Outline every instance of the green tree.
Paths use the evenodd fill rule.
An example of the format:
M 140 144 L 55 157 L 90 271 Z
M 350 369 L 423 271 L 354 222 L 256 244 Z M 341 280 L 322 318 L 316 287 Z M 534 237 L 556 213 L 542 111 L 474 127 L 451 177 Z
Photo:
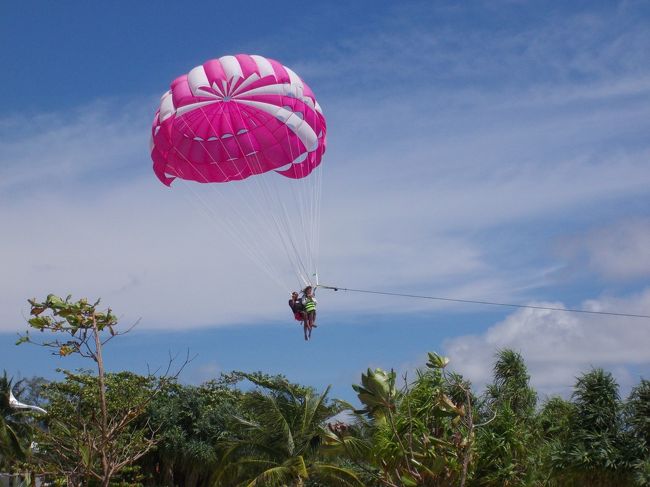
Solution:
M 554 485 L 553 478 L 553 465 L 556 460 L 555 457 L 571 439 L 574 431 L 575 405 L 571 402 L 559 397 L 551 397 L 543 405 L 538 415 L 538 423 L 542 440 L 540 451 L 540 473 L 539 478 L 542 485 Z
M 257 387 L 243 394 L 241 405 L 243 414 L 233 422 L 234 437 L 222 443 L 227 449 L 222 459 L 222 465 L 213 479 L 215 485 L 280 486 L 326 485 L 359 486 L 363 485 L 353 470 L 327 461 L 320 453 L 320 447 L 326 432 L 326 423 L 340 410 L 327 401 L 329 387 L 321 394 L 317 394 L 311 389 L 292 384 L 282 377 L 259 374 L 234 373 L 234 381 L 246 379 Z
M 564 438 L 552 454 L 552 472 L 551 479 L 555 485 L 577 486 L 588 485 L 596 487 L 633 485 L 634 481 L 633 467 L 638 443 L 624 429 L 622 410 L 618 386 L 611 374 L 601 369 L 594 369 L 578 378 L 572 396 L 574 406 L 571 421 L 572 434 Z
M 634 433 L 646 446 L 650 444 L 650 381 L 645 379 L 641 379 L 640 383 L 632 389 L 626 405 L 626 421 L 631 427 Z
M 143 461 L 143 466 L 156 485 L 181 485 L 188 487 L 207 485 L 218 469 L 223 451 L 217 446 L 232 438 L 231 425 L 233 417 L 241 415 L 240 405 L 242 393 L 220 380 L 214 380 L 198 387 L 182 385 L 175 382 L 167 384 L 152 402 L 150 410 L 151 422 L 158 435 L 158 444 Z
M 634 472 L 635 482 L 639 485 L 650 485 L 650 381 L 642 379 L 638 385 L 633 388 L 626 404 L 625 409 L 625 417 L 627 425 L 636 442 L 638 457 L 634 464 Z
M 45 420 L 46 428 L 37 435 L 40 452 L 38 458 L 45 469 L 56 472 L 70 485 L 107 485 L 117 478 L 152 447 L 155 442 L 154 433 L 142 412 L 143 404 L 147 403 L 156 387 L 156 379 L 127 372 L 109 373 L 104 375 L 106 413 L 108 417 L 106 435 L 102 433 L 100 414 L 97 407 L 99 398 L 98 377 L 92 374 L 64 371 L 65 379 L 60 382 L 52 382 L 46 385 L 43 392 L 48 401 L 48 414 Z M 105 473 L 104 460 L 109 467 L 108 482 L 104 484 Z
M 473 485 L 496 486 L 508 486 L 531 485 L 539 473 L 539 450 L 541 443 L 537 432 L 535 411 L 537 396 L 529 384 L 530 378 L 522 356 L 513 350 L 506 349 L 498 352 L 494 367 L 494 378 L 492 384 L 488 385 L 481 407 L 481 419 L 489 422 L 479 432 L 477 440 L 477 455 Z
M 99 300 L 91 304 L 85 299 L 73 301 L 69 295 L 65 300 L 50 293 L 44 301 L 28 300 L 31 306 L 29 326 L 41 333 L 37 339 L 27 331 L 17 343 L 34 343 L 54 350 L 54 354 L 64 357 L 74 354 L 91 359 L 96 367 L 96 374 L 73 374 L 67 371 L 65 381 L 47 386 L 52 410 L 47 420 L 48 429 L 40 441 L 48 446 L 42 458 L 50 468 L 67 477 L 70 485 L 93 482 L 107 487 L 113 478 L 148 452 L 155 444 L 154 434 L 149 425 L 140 421 L 165 378 L 141 377 L 130 374 L 106 374 L 102 348 L 115 337 L 128 332 L 132 327 L 123 332 L 118 330 L 118 321 L 111 309 L 99 310 Z M 65 403 L 75 405 L 71 410 Z
M 414 379 L 410 382 L 406 376 L 404 386 L 400 391 L 396 387 L 396 374 L 379 369 L 362 374 L 360 385 L 353 386 L 364 408 L 356 411 L 357 423 L 350 432 L 360 434 L 355 441 L 351 441 L 349 431 L 338 435 L 339 448 L 348 452 L 358 465 L 375 476 L 377 484 L 389 486 L 435 486 L 464 484 L 471 451 L 471 443 L 474 429 L 470 387 L 460 376 L 445 372 L 449 360 L 431 352 L 426 370 L 417 371 Z M 363 456 L 372 469 L 364 468 Z

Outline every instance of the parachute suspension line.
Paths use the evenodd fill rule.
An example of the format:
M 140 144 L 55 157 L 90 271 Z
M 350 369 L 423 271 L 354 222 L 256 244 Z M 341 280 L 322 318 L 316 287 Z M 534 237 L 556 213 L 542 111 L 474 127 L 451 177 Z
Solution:
M 320 233 L 321 211 L 320 213 L 322 195 L 323 173 L 324 169 L 322 164 L 319 164 L 312 173 L 316 173 L 312 181 L 311 193 L 314 195 L 311 200 L 312 204 L 312 218 L 315 223 L 312 228 L 311 250 L 314 258 L 312 271 L 315 278 L 315 284 L 318 285 L 320 246 Z M 316 116 L 315 110 L 312 114 L 315 120 Z
M 320 194 L 319 190 L 321 186 L 322 178 L 322 167 L 320 165 L 312 171 L 313 176 L 311 183 L 310 191 L 313 196 L 310 202 L 310 220 L 315 223 L 311 226 L 309 234 L 309 244 L 310 254 L 312 258 L 310 267 L 311 277 L 315 284 L 318 284 L 318 268 L 319 246 L 320 215 L 318 211 L 320 200 Z
M 236 242 L 240 244 L 247 254 L 250 259 L 257 265 L 275 282 L 282 287 L 286 287 L 285 283 L 278 278 L 278 273 L 273 270 L 254 248 L 247 244 L 246 239 L 243 238 L 230 228 L 227 229 L 229 236 Z M 209 204 L 208 205 L 200 195 L 193 190 L 188 182 L 181 178 L 185 187 L 193 194 L 196 199 L 200 203 L 199 208 L 205 211 L 208 216 L 216 223 L 220 223 L 219 217 Z M 194 206 L 197 206 L 195 202 L 183 195 L 186 200 L 187 201 Z
M 315 195 L 314 200 L 314 212 L 313 216 L 315 223 L 312 233 L 312 250 L 314 257 L 314 267 L 313 269 L 316 280 L 316 285 L 318 285 L 318 273 L 320 250 L 320 232 L 321 210 L 321 203 L 323 192 L 323 165 L 319 164 L 315 171 L 317 171 L 316 175 L 316 179 L 314 182 L 314 189 Z
M 311 283 L 310 272 L 313 268 L 312 252 L 310 250 L 308 241 L 310 228 L 314 220 L 309 220 L 306 216 L 309 201 L 305 194 L 305 187 L 308 187 L 309 180 L 303 172 L 303 166 L 299 165 L 301 175 L 297 180 L 299 184 L 291 185 L 291 192 L 295 206 L 300 217 L 302 231 L 300 231 L 302 238 L 291 233 L 297 246 L 302 239 L 304 255 L 308 262 L 302 262 L 304 275 L 303 282 L 305 285 Z M 298 156 L 294 152 L 292 145 L 289 142 L 290 157 L 292 161 L 296 161 Z M 290 141 L 289 127 L 285 124 L 284 128 Z M 286 207 L 282 210 L 287 213 Z M 297 152 L 299 152 L 299 145 Z
M 216 194 L 221 197 L 222 202 L 230 210 L 227 212 L 222 212 L 222 218 L 228 221 L 225 226 L 226 230 L 234 241 L 238 243 L 247 253 L 250 259 L 266 272 L 269 277 L 281 286 L 286 287 L 278 278 L 279 273 L 275 270 L 268 260 L 264 258 L 264 253 L 249 244 L 256 240 L 249 238 L 245 238 L 248 229 L 244 225 L 239 225 L 239 235 L 234 229 L 238 227 L 237 223 L 245 221 L 236 207 L 218 190 L 210 184 L 206 185 Z M 181 176 L 184 186 L 192 192 L 196 200 L 202 204 L 200 206 L 216 223 L 220 223 L 218 215 L 211 206 L 204 201 L 197 192 L 192 189 L 191 185 Z M 196 167 L 196 165 L 190 161 L 179 151 L 175 149 L 177 154 L 181 157 L 192 167 Z M 185 124 L 195 136 L 196 135 L 190 126 Z M 238 218 L 233 219 L 231 215 L 238 215 Z M 204 182 L 208 182 L 204 175 Z M 204 150 L 208 151 L 203 145 Z
M 320 193 L 322 181 L 322 163 L 313 169 L 309 179 L 308 194 L 312 197 L 308 200 L 309 208 L 309 218 L 312 224 L 309 229 L 309 233 L 305 232 L 305 238 L 309 238 L 308 244 L 310 259 L 310 280 L 315 281 L 316 286 L 318 283 L 318 259 L 319 253 L 318 249 L 320 224 L 320 213 L 317 211 L 320 204 Z M 315 119 L 316 111 L 311 112 Z
M 246 245 L 246 241 L 257 243 L 256 254 L 261 258 L 252 260 L 257 263 L 263 261 L 266 265 L 261 267 L 269 267 L 276 276 L 273 280 L 279 282 L 277 277 L 280 273 L 277 268 L 272 265 L 270 260 L 265 254 L 261 247 L 261 241 L 263 236 L 258 232 L 256 233 L 251 229 L 257 226 L 268 227 L 267 231 L 260 233 L 270 235 L 274 234 L 267 220 L 261 218 L 260 213 L 265 207 L 259 192 L 252 191 L 250 180 L 245 183 L 241 181 L 232 181 L 230 190 L 236 193 L 242 201 L 243 205 L 248 208 L 249 218 L 241 216 L 235 220 L 229 218 L 233 227 L 240 226 L 240 231 L 244 234 L 248 234 L 250 238 L 245 239 L 241 238 L 239 240 Z M 208 185 L 232 207 L 225 195 L 212 185 Z M 203 108 L 199 108 L 202 114 L 212 129 L 215 130 L 211 120 L 206 114 Z M 214 164 L 221 172 L 225 176 L 223 171 L 214 159 L 209 153 L 202 142 L 201 145 L 207 152 Z M 231 132 L 235 132 L 233 123 L 228 118 L 224 117 L 227 121 Z M 280 232 L 277 227 L 277 221 L 273 212 L 270 212 L 270 216 L 276 224 L 276 231 Z M 253 173 L 255 172 L 246 158 L 246 163 L 249 170 Z M 229 153 L 221 139 L 219 140 L 225 153 Z M 256 224 L 249 221 L 254 215 L 258 218 Z M 250 178 L 259 186 L 260 186 L 258 178 Z M 281 286 L 285 289 L 289 289 L 286 283 L 282 282 Z M 242 149 L 241 145 L 235 136 L 235 139 L 241 151 Z M 241 194 L 247 192 L 248 196 Z M 234 184 L 238 185 L 235 190 Z M 236 221 L 240 225 L 235 225 Z M 245 246 L 252 247 L 250 244 Z
M 232 183 L 237 183 L 248 192 L 249 197 L 244 199 L 245 203 L 250 207 L 249 202 L 254 202 L 256 207 L 251 214 L 257 214 L 258 216 L 273 203 L 273 194 L 275 194 L 279 202 L 282 203 L 278 192 L 273 193 L 270 189 L 269 182 L 265 180 L 269 177 L 274 175 L 261 175 L 261 177 L 254 177 L 243 184 L 238 181 Z M 284 215 L 284 219 L 277 217 L 274 211 L 267 212 L 275 227 L 275 232 L 268 232 L 270 236 L 278 235 L 280 239 L 274 239 L 276 244 L 279 242 L 285 253 L 288 257 L 294 269 L 298 271 L 298 277 L 305 281 L 304 270 L 300 274 L 300 269 L 305 267 L 299 260 L 300 255 L 295 248 L 291 251 L 288 247 L 292 242 L 287 242 L 285 236 L 291 234 L 290 218 L 285 208 L 283 208 Z M 261 172 L 261 164 L 258 156 L 254 154 L 257 167 L 252 167 L 249 158 L 245 158 L 246 164 L 250 172 L 254 174 Z M 231 132 L 235 132 L 234 125 L 228 113 L 229 117 L 224 117 L 229 126 Z M 239 139 L 235 136 L 235 141 L 239 147 L 240 151 L 244 152 Z M 269 227 L 269 222 L 261 218 L 259 223 Z M 211 122 L 202 109 L 201 110 L 204 116 L 213 129 Z M 252 191 L 252 185 L 258 186 L 258 191 Z M 249 141 L 253 146 L 251 136 L 248 132 Z M 243 118 L 238 106 L 235 105 L 239 111 L 241 117 Z M 221 140 L 225 152 L 228 152 Z
M 252 178 L 245 183 L 237 181 L 232 184 L 236 184 L 248 193 L 248 198 L 243 198 L 250 209 L 249 203 L 253 202 L 254 209 L 251 213 L 251 216 L 256 215 L 259 221 L 258 223 L 264 227 L 267 227 L 267 232 L 269 236 L 275 235 L 273 228 L 268 221 L 261 217 L 261 213 L 266 207 L 263 200 L 265 197 L 268 203 L 268 197 L 261 182 L 256 178 Z M 257 168 L 252 167 L 248 158 L 245 159 L 247 167 L 252 174 L 256 174 L 261 167 L 259 160 L 256 155 Z M 275 226 L 275 232 L 280 233 L 279 223 L 272 211 L 268 216 L 270 216 Z M 234 125 L 229 115 L 226 120 L 231 131 L 235 134 Z M 243 148 L 235 136 L 235 140 L 240 150 L 243 154 Z M 251 185 L 258 186 L 259 191 L 253 191 Z M 224 145 L 224 151 L 228 152 Z M 260 239 L 259 234 L 256 240 Z M 277 245 L 277 240 L 273 242 Z M 207 120 L 212 126 L 211 121 Z M 287 286 L 283 286 L 287 289 Z
M 277 183 L 272 190 L 271 185 L 275 180 L 271 174 L 263 174 L 257 177 L 251 178 L 257 186 L 259 190 L 253 197 L 258 203 L 259 210 L 269 209 L 274 204 L 282 209 L 282 213 L 278 216 L 275 211 L 268 212 L 275 225 L 276 234 L 281 245 L 295 272 L 298 279 L 305 280 L 305 267 L 300 257 L 300 253 L 295 247 L 295 239 L 292 234 L 293 230 L 291 218 L 282 200 L 279 196 L 280 192 L 277 188 Z M 261 163 L 257 154 L 253 154 L 257 164 L 257 168 L 252 168 L 248 158 L 244 158 L 250 171 L 254 174 L 261 172 Z M 244 119 L 240 107 L 236 104 L 235 106 L 238 111 L 240 118 Z M 253 145 L 250 131 L 248 131 L 249 142 Z M 243 152 L 240 142 L 236 139 L 239 149 Z M 232 122 L 228 120 L 233 131 Z M 261 193 L 262 197 L 258 197 Z
M 306 244 L 309 228 L 309 221 L 305 216 L 306 202 L 306 198 L 300 196 L 304 194 L 304 189 L 309 182 L 310 178 L 306 178 L 301 165 L 298 166 L 301 173 L 299 179 L 293 179 L 293 184 L 288 185 L 293 204 L 293 208 L 287 208 L 285 202 L 281 200 L 282 211 L 286 218 L 289 225 L 288 233 L 293 251 L 295 252 L 300 262 L 302 286 L 310 283 L 309 270 L 311 267 L 311 255 Z M 297 160 L 297 156 L 291 143 L 289 143 L 290 158 L 292 163 Z M 289 128 L 285 124 L 285 130 L 289 140 Z M 279 182 L 279 178 L 272 181 L 277 185 Z M 296 220 L 299 220 L 300 224 L 298 225 Z M 296 217 L 292 217 L 295 213 Z
M 219 217 L 226 222 L 225 227 L 231 238 L 243 248 L 251 260 L 263 270 L 271 279 L 282 287 L 287 289 L 286 283 L 279 279 L 280 274 L 263 252 L 260 247 L 251 244 L 259 241 L 259 235 L 255 235 L 251 227 L 235 205 L 213 184 L 205 184 L 229 211 L 216 213 L 211 206 L 201 199 L 196 191 L 191 188 L 191 183 L 187 183 L 181 176 L 186 186 L 202 204 L 203 208 L 216 223 L 220 223 Z M 225 173 L 212 157 L 202 141 L 200 145 L 215 163 L 214 165 L 225 177 Z M 196 164 L 187 159 L 181 152 L 175 149 L 177 153 L 192 167 L 196 168 Z M 196 133 L 188 123 L 183 120 L 187 129 L 196 137 Z M 249 212 L 253 211 L 247 200 L 243 198 L 244 204 L 249 207 Z M 195 171 L 202 175 L 204 182 L 209 183 L 199 170 Z M 211 123 L 204 112 L 204 117 Z M 225 145 L 220 141 L 225 151 Z
M 285 193 L 278 186 L 283 178 L 273 175 L 269 177 L 252 178 L 259 187 L 260 191 L 265 197 L 268 203 L 272 202 L 281 209 L 280 217 L 276 218 L 274 211 L 272 213 L 280 239 L 288 258 L 296 272 L 296 277 L 305 285 L 311 282 L 308 269 L 312 269 L 311 258 L 312 253 L 306 245 L 309 233 L 309 226 L 304 215 L 304 210 L 307 206 L 308 193 L 305 189 L 310 177 L 302 177 L 289 183 L 285 181 L 296 207 L 293 213 L 287 208 L 285 203 L 279 195 Z M 305 244 L 304 252 L 300 252 L 300 234 Z M 292 162 L 296 159 L 291 145 L 289 145 Z M 238 104 L 235 104 L 241 118 L 245 117 Z M 258 156 L 254 154 L 259 168 L 262 168 Z M 300 216 L 300 222 L 302 226 L 298 225 L 294 215 Z M 252 146 L 252 138 L 249 130 L 247 135 Z M 297 200 L 296 195 L 297 191 L 302 197 Z M 306 263 L 302 257 L 308 258 Z M 315 224 L 312 218 L 311 225 Z M 246 163 L 250 165 L 247 158 Z
M 470 304 L 485 305 L 518 308 L 545 310 L 572 313 L 576 313 L 636 318 L 641 318 L 650 319 L 650 315 L 616 312 L 597 311 L 573 308 L 565 308 L 505 303 L 480 300 L 473 300 L 433 296 L 420 295 L 378 291 L 346 288 L 337 286 L 319 285 L 318 287 L 335 291 L 343 291 L 370 294 L 390 296 L 432 300 Z
M 302 174 L 303 168 L 299 165 L 301 173 L 300 181 L 305 182 L 299 186 L 295 186 L 298 191 L 294 193 L 300 201 L 296 204 L 300 209 L 301 219 L 307 222 L 302 233 L 302 238 L 305 248 L 305 252 L 308 259 L 308 277 L 310 285 L 314 283 L 313 277 L 317 276 L 318 272 L 317 265 L 317 259 L 318 255 L 317 246 L 318 239 L 317 235 L 320 225 L 319 215 L 316 211 L 319 200 L 319 195 L 317 191 L 322 181 L 322 164 L 313 169 L 310 175 Z M 307 116 L 310 114 L 314 117 L 314 123 L 317 116 L 315 111 L 308 111 Z M 288 134 L 289 129 L 288 126 L 284 126 Z M 292 157 L 295 161 L 295 155 L 292 151 Z

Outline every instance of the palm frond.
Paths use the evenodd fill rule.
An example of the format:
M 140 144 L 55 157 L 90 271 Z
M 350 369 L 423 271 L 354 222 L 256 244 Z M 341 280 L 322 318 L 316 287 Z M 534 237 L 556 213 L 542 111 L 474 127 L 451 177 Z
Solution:
M 308 472 L 304 460 L 302 456 L 298 456 L 289 459 L 281 465 L 265 470 L 246 484 L 246 487 L 271 487 L 284 485 L 300 478 L 304 479 L 308 478 Z
M 353 486 L 364 487 L 364 484 L 353 470 L 347 468 L 334 465 L 317 462 L 309 465 L 310 477 L 311 478 L 322 480 L 326 485 L 336 487 L 336 486 L 347 487 Z
M 313 429 L 313 424 L 315 420 L 319 425 L 323 418 L 318 418 L 317 415 L 319 409 L 323 406 L 331 387 L 329 385 L 324 392 L 319 396 L 312 396 L 314 395 L 307 396 L 304 404 L 302 422 L 302 431 L 305 432 Z

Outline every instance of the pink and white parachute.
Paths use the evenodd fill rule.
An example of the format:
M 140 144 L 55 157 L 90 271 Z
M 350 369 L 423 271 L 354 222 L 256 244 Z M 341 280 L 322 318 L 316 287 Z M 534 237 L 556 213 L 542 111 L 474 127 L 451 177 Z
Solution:
M 151 156 L 154 162 L 154 171 L 162 182 L 169 185 L 175 177 L 204 183 L 233 181 L 274 170 L 286 177 L 301 178 L 308 176 L 320 162 L 326 146 L 326 123 L 320 107 L 312 91 L 296 73 L 274 60 L 255 55 L 238 54 L 208 61 L 174 80 L 169 91 L 164 94 L 153 122 Z
M 237 54 L 207 61 L 174 80 L 169 91 L 164 93 L 153 121 L 151 137 L 151 155 L 155 175 L 168 187 L 177 178 L 181 179 L 204 208 L 219 224 L 218 234 L 230 233 L 242 250 L 270 276 L 287 288 L 284 271 L 290 268 L 301 284 L 316 284 L 321 192 L 321 162 L 326 146 L 326 123 L 321 109 L 311 89 L 294 71 L 274 60 L 256 55 Z M 220 198 L 218 202 L 205 204 L 211 196 Z M 280 260 L 288 261 L 291 266 L 278 266 Z M 283 251 L 287 259 L 278 258 Z

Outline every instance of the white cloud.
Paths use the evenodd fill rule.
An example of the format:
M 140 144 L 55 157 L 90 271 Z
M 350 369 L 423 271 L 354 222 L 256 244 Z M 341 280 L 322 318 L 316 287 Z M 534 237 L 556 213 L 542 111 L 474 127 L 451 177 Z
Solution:
M 147 154 L 147 144 L 142 144 L 143 137 L 147 140 L 147 128 L 145 111 L 149 108 L 144 101 L 103 100 L 93 102 L 85 106 L 74 108 L 69 112 L 44 114 L 28 118 L 16 115 L 2 119 L 0 135 L 3 151 L 0 169 L 0 197 L 19 199 L 26 194 L 32 195 L 40 190 L 55 190 L 58 185 L 67 186 L 72 181 L 79 182 L 79 178 L 91 178 L 95 187 L 103 177 L 119 177 L 121 172 L 128 172 L 133 161 Z M 77 190 L 83 196 L 89 191 L 82 183 Z
M 632 375 L 627 367 L 631 364 L 650 367 L 650 327 L 648 320 L 610 316 L 587 315 L 544 310 L 522 309 L 511 314 L 504 320 L 491 326 L 484 334 L 456 337 L 445 342 L 445 351 L 451 357 L 453 368 L 468 376 L 479 388 L 492 379 L 492 370 L 485 366 L 494 362 L 495 353 L 499 350 L 508 348 L 520 352 L 528 365 L 532 385 L 543 393 L 568 395 L 576 377 L 592 367 L 603 367 L 614 372 L 624 390 L 628 390 L 633 382 Z M 584 309 L 609 312 L 621 312 L 635 314 L 650 314 L 650 287 L 640 293 L 626 298 L 604 297 L 584 302 Z M 548 307 L 565 307 L 560 303 L 530 303 Z
M 590 269 L 607 278 L 614 279 L 632 279 L 650 276 L 650 218 L 632 218 L 591 230 L 581 235 L 567 238 L 558 245 L 559 254 L 569 260 L 574 267 L 584 263 Z

